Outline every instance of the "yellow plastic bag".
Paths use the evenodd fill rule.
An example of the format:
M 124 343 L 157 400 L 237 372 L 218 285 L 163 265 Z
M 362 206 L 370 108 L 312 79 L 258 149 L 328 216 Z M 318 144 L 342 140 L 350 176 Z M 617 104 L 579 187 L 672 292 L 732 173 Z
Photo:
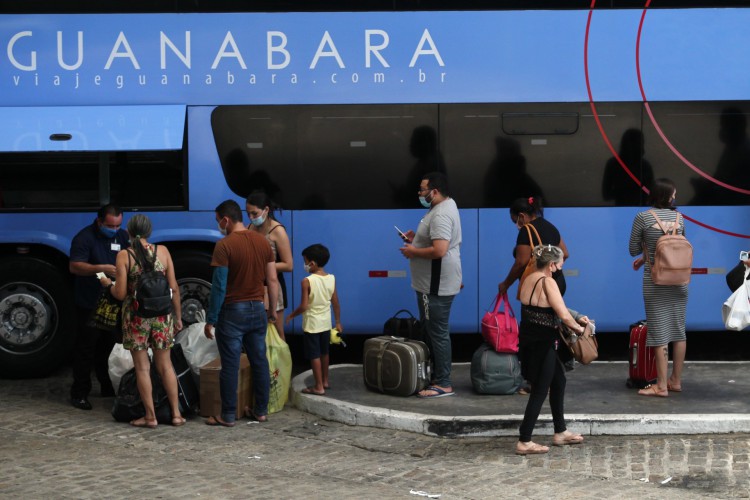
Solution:
M 289 346 L 280 337 L 275 326 L 269 322 L 266 337 L 266 353 L 269 364 L 270 376 L 270 388 L 268 408 L 269 414 L 281 411 L 288 399 L 292 368 L 292 361 Z

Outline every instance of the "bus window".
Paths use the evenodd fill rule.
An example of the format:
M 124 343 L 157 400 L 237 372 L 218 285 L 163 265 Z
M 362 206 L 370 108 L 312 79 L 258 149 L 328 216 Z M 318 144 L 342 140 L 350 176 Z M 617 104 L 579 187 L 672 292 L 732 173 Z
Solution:
M 444 168 L 438 150 L 437 105 L 341 105 L 336 106 L 225 106 L 217 108 L 212 115 L 214 135 L 227 183 L 237 195 L 244 197 L 255 189 L 263 189 L 273 196 L 285 209 L 341 209 L 418 208 L 416 188 L 423 173 Z
M 11 210 L 66 209 L 83 209 L 98 208 L 102 203 L 113 202 L 126 209 L 163 208 L 186 208 L 183 155 L 181 151 L 122 151 L 118 152 L 54 152 L 0 153 L 0 187 L 2 203 L 0 209 Z

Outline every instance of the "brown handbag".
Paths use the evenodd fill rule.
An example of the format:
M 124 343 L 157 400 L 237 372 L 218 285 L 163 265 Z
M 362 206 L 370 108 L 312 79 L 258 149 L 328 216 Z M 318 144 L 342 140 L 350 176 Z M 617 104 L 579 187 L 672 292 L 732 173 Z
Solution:
M 584 332 L 580 335 L 573 332 L 566 326 L 561 324 L 559 332 L 564 344 L 566 345 L 576 361 L 585 365 L 590 363 L 598 358 L 598 344 L 595 335 L 593 322 L 590 322 L 584 326 Z
M 517 299 L 520 300 L 520 292 L 522 284 L 526 277 L 535 271 L 536 271 L 536 261 L 534 255 L 533 250 L 536 245 L 534 244 L 534 240 L 532 236 L 532 230 L 535 235 L 539 246 L 543 244 L 540 236 L 537 230 L 531 223 L 524 225 L 528 233 L 531 246 L 532 250 L 530 259 L 519 280 L 517 295 Z

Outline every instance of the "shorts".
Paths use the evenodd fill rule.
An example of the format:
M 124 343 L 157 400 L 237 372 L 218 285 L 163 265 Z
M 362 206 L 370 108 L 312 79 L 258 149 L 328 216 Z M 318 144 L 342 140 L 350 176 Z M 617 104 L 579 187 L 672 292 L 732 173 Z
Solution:
M 174 344 L 174 323 L 172 314 L 165 315 L 152 318 L 143 318 L 128 311 L 124 316 L 123 321 L 123 348 L 127 350 L 144 350 L 150 347 L 155 350 L 171 349 Z
M 323 356 L 328 355 L 329 351 L 330 337 L 330 330 L 317 333 L 311 333 L 303 332 L 304 339 L 303 343 L 305 358 L 309 360 L 317 359 Z

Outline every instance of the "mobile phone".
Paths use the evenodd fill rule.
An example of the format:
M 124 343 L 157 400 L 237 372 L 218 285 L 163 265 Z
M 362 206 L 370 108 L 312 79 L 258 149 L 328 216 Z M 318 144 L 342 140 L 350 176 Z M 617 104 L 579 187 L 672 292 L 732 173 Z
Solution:
M 106 277 L 105 273 L 101 272 L 97 272 L 96 275 L 97 279 L 102 279 Z
M 394 227 L 397 231 L 399 235 L 405 242 L 409 242 L 408 238 L 398 227 L 394 225 Z
M 748 259 L 750 256 L 750 254 L 747 252 L 749 251 L 741 251 L 740 254 L 740 260 L 748 260 Z

